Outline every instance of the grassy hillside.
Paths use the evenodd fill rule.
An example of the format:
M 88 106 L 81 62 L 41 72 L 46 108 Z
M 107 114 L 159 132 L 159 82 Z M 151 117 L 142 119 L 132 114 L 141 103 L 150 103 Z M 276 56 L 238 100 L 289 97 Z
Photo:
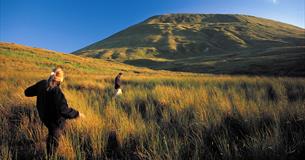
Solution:
M 42 159 L 45 155 L 45 143 L 47 130 L 40 122 L 35 106 L 35 98 L 26 98 L 23 93 L 26 87 L 49 76 L 50 68 L 56 65 L 62 65 L 67 74 L 62 87 L 69 104 L 86 115 L 86 118 L 68 121 L 65 132 L 61 139 L 58 155 L 53 159 L 202 159 L 298 159 L 304 155 L 305 143 L 305 78 L 284 78 L 212 75 L 204 74 L 192 74 L 161 71 L 155 71 L 143 68 L 138 68 L 114 62 L 74 56 L 41 49 L 36 49 L 14 44 L 0 43 L 0 130 L 0 159 Z M 123 82 L 123 97 L 113 98 L 113 77 L 122 69 L 124 73 Z
M 204 63 L 212 64 L 215 61 L 223 61 L 223 55 L 239 59 L 252 58 L 251 62 L 257 63 L 261 63 L 263 68 L 275 68 L 276 71 L 285 68 L 298 67 L 290 62 L 283 66 L 286 61 L 286 55 L 297 59 L 301 56 L 303 62 L 305 53 L 305 30 L 291 25 L 252 16 L 240 15 L 204 14 L 170 14 L 151 17 L 143 22 L 130 27 L 107 38 L 74 52 L 74 54 L 105 59 L 114 59 L 120 61 L 124 61 L 129 64 L 138 65 L 143 60 L 153 63 L 158 65 L 146 65 L 146 61 L 142 64 L 149 67 L 183 71 L 222 73 L 253 73 L 278 75 L 285 72 L 290 72 L 286 68 L 284 72 L 274 72 L 271 70 L 262 71 L 246 61 L 240 61 L 241 64 L 254 72 L 237 71 L 234 69 L 240 67 L 235 63 L 231 63 L 229 69 L 226 64 L 214 65 L 212 69 Z M 269 66 L 270 62 L 269 60 L 262 62 L 260 55 L 268 53 L 269 50 L 272 56 L 267 56 L 273 59 L 279 59 L 280 63 L 280 67 L 274 66 Z M 276 52 L 289 48 L 285 56 L 278 56 Z M 167 65 L 163 63 L 159 63 L 159 60 L 168 61 L 172 65 Z M 304 75 L 304 73 L 290 74 L 291 75 Z M 298 54 L 295 58 L 295 54 L 295 49 Z M 299 47 L 303 47 L 301 53 Z M 214 61 L 208 61 L 212 58 Z M 226 67 L 226 70 L 221 69 Z
M 256 75 L 260 75 L 293 76 L 298 76 L 305 77 L 305 67 L 304 63 L 305 59 L 305 46 L 298 47 L 278 47 L 255 53 L 238 53 L 215 55 L 210 55 L 194 57 L 171 60 L 151 58 L 127 60 L 123 61 L 127 64 L 130 64 L 136 66 L 148 67 L 154 69 L 163 69 L 175 71 L 197 72 L 206 73 L 223 74 Z
M 130 74 L 135 73 L 153 73 L 155 71 L 143 68 L 138 68 L 111 61 L 99 60 L 91 58 L 83 58 L 78 56 L 60 53 L 43 49 L 29 47 L 21 45 L 10 43 L 0 43 L 1 55 L 2 60 L 1 67 L 2 68 L 9 71 L 12 70 L 20 70 L 20 71 L 28 69 L 33 72 L 41 72 L 50 71 L 50 68 L 56 66 L 56 65 L 65 66 L 65 70 L 71 73 L 78 73 L 79 75 L 86 74 L 101 74 L 99 73 L 108 74 L 115 74 L 121 71 L 125 71 Z

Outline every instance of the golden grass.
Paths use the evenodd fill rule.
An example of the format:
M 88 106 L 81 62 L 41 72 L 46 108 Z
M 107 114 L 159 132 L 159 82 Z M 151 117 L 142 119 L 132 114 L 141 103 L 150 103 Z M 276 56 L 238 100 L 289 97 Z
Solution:
M 23 58 L 17 57 L 23 54 L 28 55 L 28 49 L 21 50 L 17 48 L 10 52 L 6 49 L 0 48 L 1 67 L 0 72 L 0 123 L 1 155 L 4 159 L 41 158 L 45 157 L 45 143 L 47 130 L 40 122 L 35 106 L 35 98 L 26 98 L 23 92 L 25 88 L 39 80 L 48 78 L 50 68 L 40 64 L 44 64 L 57 65 L 44 57 L 54 57 L 49 54 L 59 56 L 58 61 L 65 59 L 71 63 L 62 63 L 67 75 L 62 88 L 70 106 L 84 113 L 87 117 L 68 121 L 65 131 L 61 139 L 58 154 L 55 158 L 74 159 L 103 159 L 112 158 L 135 159 L 217 159 L 248 158 L 257 159 L 261 157 L 273 159 L 286 156 L 292 152 L 292 156 L 299 156 L 304 143 L 305 93 L 305 82 L 304 78 L 230 76 L 222 75 L 217 76 L 211 75 L 156 71 L 103 61 L 83 58 L 40 50 L 31 50 L 39 62 L 27 57 Z M 123 96 L 114 98 L 113 81 L 115 75 L 123 69 Z M 112 148 L 110 136 L 115 132 L 118 148 Z M 80 66 L 69 65 L 80 61 Z M 90 68 L 78 71 L 86 65 Z M 97 67 L 92 71 L 90 67 Z M 292 126 L 297 128 L 288 128 Z

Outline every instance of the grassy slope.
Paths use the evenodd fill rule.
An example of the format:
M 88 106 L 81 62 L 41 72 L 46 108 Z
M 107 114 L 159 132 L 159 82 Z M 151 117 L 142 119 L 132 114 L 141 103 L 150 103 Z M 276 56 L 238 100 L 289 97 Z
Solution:
M 300 61 L 304 60 L 305 49 L 300 52 L 299 46 L 305 46 L 305 30 L 294 26 L 270 20 L 251 16 L 239 15 L 173 14 L 169 15 L 155 16 L 148 19 L 143 22 L 130 27 L 110 37 L 75 52 L 74 53 L 80 55 L 108 59 L 115 59 L 121 61 L 127 60 L 126 63 L 138 66 L 142 65 L 157 68 L 186 71 L 216 73 L 247 73 L 272 74 L 279 75 L 290 71 L 286 69 L 282 72 L 277 72 L 284 68 L 296 68 L 299 62 L 284 64 L 286 56 L 295 56 L 294 59 L 302 58 Z M 234 63 L 227 67 L 228 64 L 210 65 L 210 67 L 203 63 L 213 64 L 216 61 L 223 61 L 223 55 L 233 56 L 238 59 L 244 59 L 248 57 L 252 59 L 249 64 L 247 60 L 239 62 L 249 71 L 234 70 L 241 66 Z M 260 54 L 267 53 L 268 50 L 272 50 L 267 61 L 262 63 L 262 68 L 273 68 L 262 71 L 253 65 L 253 63 L 261 63 L 261 59 Z M 280 67 L 275 66 L 268 66 L 270 58 L 281 61 Z M 285 48 L 288 48 L 285 56 L 275 54 Z M 170 60 L 176 62 L 170 64 L 160 63 L 156 58 L 163 61 Z M 292 72 L 287 75 L 304 75 L 304 72 L 298 73 Z M 212 58 L 214 61 L 208 61 Z M 294 47 L 297 52 L 295 54 Z
M 48 130 L 41 125 L 35 106 L 35 98 L 24 97 L 23 92 L 25 88 L 39 80 L 48 77 L 51 68 L 55 65 L 62 65 L 66 71 L 66 78 L 62 87 L 69 104 L 86 115 L 85 119 L 68 121 L 65 132 L 60 141 L 60 146 L 57 158 L 76 159 L 113 159 L 117 158 L 134 159 L 284 159 L 288 157 L 292 159 L 300 158 L 304 154 L 305 142 L 305 107 L 305 82 L 303 78 L 284 78 L 210 75 L 198 74 L 178 73 L 145 69 L 107 61 L 85 58 L 17 45 L 1 43 L 0 48 L 0 140 L 0 155 L 1 159 L 42 159 L 45 154 L 45 138 Z M 119 70 L 124 70 L 123 85 L 123 97 L 113 99 L 113 78 Z
M 18 70 L 22 71 L 31 68 L 31 70 L 36 72 L 50 70 L 50 68 L 57 65 L 64 66 L 66 71 L 73 73 L 86 74 L 101 74 L 99 73 L 108 74 L 115 74 L 121 71 L 128 73 L 153 73 L 154 71 L 147 69 L 134 67 L 111 61 L 99 60 L 91 58 L 83 58 L 78 56 L 60 53 L 52 51 L 36 48 L 29 47 L 21 45 L 9 43 L 0 43 L 1 55 L 2 60 L 1 67 L 7 70 Z
M 154 69 L 163 69 L 175 71 L 198 72 L 204 73 L 225 74 L 237 74 L 260 75 L 265 75 L 288 76 L 305 76 L 305 65 L 303 64 L 305 60 L 305 45 L 300 47 L 281 47 L 269 49 L 265 51 L 255 53 L 257 54 L 246 53 L 218 55 L 211 55 L 178 59 L 174 61 L 168 61 L 156 59 L 146 59 L 126 60 L 125 63 L 130 64 L 136 66 L 148 67 Z

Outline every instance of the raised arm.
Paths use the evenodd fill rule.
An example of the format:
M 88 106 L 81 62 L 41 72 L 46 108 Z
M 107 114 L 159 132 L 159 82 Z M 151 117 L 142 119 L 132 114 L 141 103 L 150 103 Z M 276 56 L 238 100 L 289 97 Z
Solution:
M 43 81 L 40 81 L 35 84 L 29 87 L 24 91 L 25 95 L 25 96 L 30 97 L 37 96 L 38 94 L 38 89 L 41 83 L 43 83 Z

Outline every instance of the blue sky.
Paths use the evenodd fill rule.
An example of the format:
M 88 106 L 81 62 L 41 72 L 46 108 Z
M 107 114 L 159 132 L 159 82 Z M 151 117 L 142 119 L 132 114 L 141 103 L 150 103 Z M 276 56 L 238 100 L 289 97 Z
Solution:
M 140 22 L 152 16 L 156 15 L 172 13 L 220 13 L 243 14 L 251 15 L 268 18 L 292 24 L 304 28 L 305 24 L 305 4 L 304 0 L 106 0 L 11 0 L 0 0 L 0 41 L 5 42 L 11 42 L 68 53 L 76 50 L 95 42 L 103 39 L 129 26 Z

